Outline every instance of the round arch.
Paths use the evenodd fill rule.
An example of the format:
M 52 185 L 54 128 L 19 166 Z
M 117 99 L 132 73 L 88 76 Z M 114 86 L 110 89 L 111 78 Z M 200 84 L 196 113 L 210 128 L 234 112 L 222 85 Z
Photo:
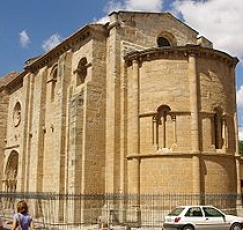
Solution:
M 10 154 L 8 158 L 5 170 L 6 186 L 7 191 L 14 192 L 16 189 L 16 180 L 18 168 L 19 155 L 17 151 L 15 150 L 13 150 Z
M 177 41 L 174 35 L 169 32 L 165 31 L 162 31 L 157 37 L 157 41 L 156 41 L 158 46 L 160 47 L 173 46 L 171 47 L 177 46 Z

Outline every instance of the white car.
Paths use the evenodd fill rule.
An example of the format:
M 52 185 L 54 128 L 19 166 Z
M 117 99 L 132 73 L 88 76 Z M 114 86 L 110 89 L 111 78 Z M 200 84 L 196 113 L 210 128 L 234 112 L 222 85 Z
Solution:
M 169 213 L 165 218 L 163 225 L 163 230 L 206 230 L 204 229 L 213 230 L 242 230 L 243 226 L 243 217 L 238 216 L 228 215 L 224 213 L 220 210 L 212 206 L 179 206 Z

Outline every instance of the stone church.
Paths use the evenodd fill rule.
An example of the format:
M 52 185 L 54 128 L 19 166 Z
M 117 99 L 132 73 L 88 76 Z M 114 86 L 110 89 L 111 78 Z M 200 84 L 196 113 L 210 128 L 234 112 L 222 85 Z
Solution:
M 27 60 L 22 73 L 12 72 L 0 78 L 0 166 L 1 190 L 8 192 L 35 192 L 69 194 L 94 194 L 117 193 L 144 194 L 175 193 L 240 193 L 240 159 L 238 153 L 238 137 L 236 107 L 235 69 L 238 59 L 213 48 L 213 44 L 206 37 L 200 37 L 198 32 L 168 13 L 129 12 L 121 11 L 109 14 L 110 21 L 105 24 L 88 24 L 76 32 L 50 51 L 38 57 Z

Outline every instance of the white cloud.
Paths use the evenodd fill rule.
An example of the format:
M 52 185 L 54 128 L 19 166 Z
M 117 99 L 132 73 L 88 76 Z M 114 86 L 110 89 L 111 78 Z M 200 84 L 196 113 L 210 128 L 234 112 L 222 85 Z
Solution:
M 45 51 L 49 51 L 50 50 L 62 42 L 62 40 L 63 40 L 59 34 L 53 34 L 51 37 L 44 41 L 42 47 Z
M 125 3 L 126 9 L 129 10 L 140 10 L 147 11 L 160 12 L 162 10 L 162 6 L 163 2 L 162 0 L 130 0 L 126 0 Z
M 201 1 L 189 0 L 183 1 L 177 0 L 172 4 L 174 9 L 184 17 L 185 23 L 191 26 L 200 32 L 200 34 L 206 37 L 213 42 L 216 49 L 222 50 L 230 53 L 231 55 L 236 56 L 241 60 L 243 57 L 243 32 L 242 28 L 243 14 L 243 6 L 242 1 L 236 0 L 213 0 Z
M 125 0 L 121 1 L 117 0 L 110 0 L 107 4 L 105 8 L 105 12 L 107 13 L 111 13 L 113 11 L 124 10 L 128 10 L 133 11 L 131 10 L 138 11 L 148 11 L 159 12 L 162 10 L 163 0 Z
M 133 11 L 138 11 L 157 12 L 161 12 L 163 4 L 163 0 L 109 0 L 104 9 L 105 13 L 108 14 L 109 14 L 114 11 L 124 10 Z M 99 23 L 104 23 L 109 22 L 109 17 L 107 16 L 104 17 L 98 20 Z
M 236 94 L 237 98 L 237 103 L 238 107 L 242 107 L 243 109 L 243 85 L 240 85 L 242 86 L 238 89 L 240 90 L 237 90 L 237 96 Z
M 239 134 L 238 139 L 243 141 L 243 127 L 239 127 L 239 128 L 238 132 L 239 130 L 238 134 L 238 136 Z
M 27 32 L 27 30 L 24 30 L 20 32 L 19 35 L 20 43 L 23 48 L 27 47 L 30 43 L 30 38 Z
M 108 22 L 109 22 L 109 16 L 105 16 L 99 19 L 100 20 L 94 19 L 94 23 L 95 22 L 99 23 L 104 24 Z
M 113 11 L 124 10 L 125 8 L 125 6 L 123 2 L 115 0 L 110 0 L 106 5 L 104 11 L 109 14 L 110 13 Z
M 138 11 L 157 12 L 161 12 L 163 4 L 163 0 L 109 0 L 104 9 L 105 13 L 108 14 L 109 14 L 114 11 L 124 10 L 133 11 Z M 105 23 L 109 21 L 109 17 L 107 16 L 104 17 L 98 20 L 99 23 Z

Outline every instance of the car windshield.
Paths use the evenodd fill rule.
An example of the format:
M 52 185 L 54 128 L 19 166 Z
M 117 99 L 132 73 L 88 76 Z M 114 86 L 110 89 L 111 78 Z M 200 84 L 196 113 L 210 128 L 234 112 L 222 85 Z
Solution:
M 177 208 L 176 208 L 169 213 L 170 216 L 177 216 L 181 214 L 181 213 L 184 209 L 184 207 L 179 207 Z

